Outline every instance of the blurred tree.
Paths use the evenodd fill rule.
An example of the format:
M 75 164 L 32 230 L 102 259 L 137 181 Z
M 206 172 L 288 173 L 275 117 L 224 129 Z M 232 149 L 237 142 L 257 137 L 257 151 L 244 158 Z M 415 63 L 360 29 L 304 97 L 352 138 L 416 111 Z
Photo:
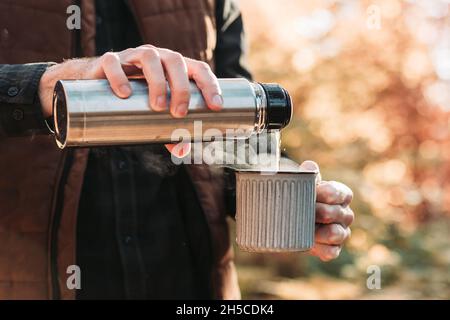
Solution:
M 444 273 L 448 275 L 450 260 L 448 235 L 450 210 L 450 2 L 444 0 L 422 1 L 377 0 L 373 1 L 338 1 L 240 0 L 250 40 L 250 63 L 258 81 L 278 82 L 286 86 L 294 98 L 295 111 L 293 123 L 283 133 L 283 146 L 292 157 L 299 161 L 313 159 L 319 163 L 325 179 L 340 180 L 350 185 L 355 192 L 354 208 L 358 215 L 353 234 L 343 258 L 326 266 L 313 260 L 308 263 L 315 270 L 321 270 L 327 274 L 351 277 L 357 274 L 363 275 L 368 264 L 374 263 L 394 268 L 393 281 L 401 276 L 394 270 L 416 263 L 418 259 L 425 259 L 433 266 L 433 256 L 444 254 Z M 442 224 L 441 237 L 432 245 L 424 245 L 433 235 L 425 233 L 414 243 L 415 233 L 421 230 L 436 230 L 433 224 Z M 301 269 L 282 267 L 292 276 L 299 276 L 310 270 L 303 262 Z M 375 12 L 379 12 L 379 28 L 371 28 Z M 252 263 L 252 257 L 241 253 L 242 262 Z M 298 263 L 298 256 L 289 256 L 288 263 Z M 437 251 L 443 241 L 447 246 L 443 253 Z M 443 295 L 450 296 L 448 286 Z M 287 264 L 286 258 L 279 263 Z M 443 283 L 450 286 L 448 279 Z

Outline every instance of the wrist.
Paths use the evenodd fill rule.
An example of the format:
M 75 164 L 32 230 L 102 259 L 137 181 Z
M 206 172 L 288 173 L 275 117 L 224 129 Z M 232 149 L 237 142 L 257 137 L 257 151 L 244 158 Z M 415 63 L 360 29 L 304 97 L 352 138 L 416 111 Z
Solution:
M 69 80 L 88 79 L 97 78 L 96 73 L 98 73 L 98 66 L 95 62 L 97 58 L 85 58 L 81 59 L 68 60 L 62 63 L 51 66 L 45 71 L 41 78 L 39 85 L 39 96 L 44 116 L 46 118 L 52 116 L 52 108 L 53 92 L 57 81 L 62 79 Z
M 48 68 L 43 74 L 40 80 L 39 84 L 38 93 L 43 114 L 45 118 L 52 116 L 52 102 L 53 90 L 56 83 L 55 70 L 59 65 L 53 65 Z

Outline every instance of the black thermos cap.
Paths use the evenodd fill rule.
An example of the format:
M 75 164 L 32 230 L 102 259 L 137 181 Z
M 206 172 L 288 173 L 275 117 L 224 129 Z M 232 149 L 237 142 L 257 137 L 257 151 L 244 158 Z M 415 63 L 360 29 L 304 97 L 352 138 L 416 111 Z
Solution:
M 291 98 L 289 94 L 285 89 L 280 86 L 276 84 L 261 84 L 266 94 L 267 102 L 266 129 L 275 129 L 279 130 L 287 126 L 291 120 L 292 114 L 292 105 Z

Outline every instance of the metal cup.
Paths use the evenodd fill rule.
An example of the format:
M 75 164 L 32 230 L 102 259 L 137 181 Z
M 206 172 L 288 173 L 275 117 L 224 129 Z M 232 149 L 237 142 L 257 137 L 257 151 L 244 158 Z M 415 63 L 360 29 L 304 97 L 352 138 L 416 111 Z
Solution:
M 241 171 L 236 173 L 236 180 L 237 186 L 236 190 L 237 210 L 236 216 L 237 232 L 237 243 L 240 248 L 246 251 L 257 252 L 280 252 L 303 251 L 311 249 L 314 243 L 315 222 L 316 180 L 317 172 L 300 172 L 296 171 L 290 172 L 281 172 L 271 175 L 253 171 Z

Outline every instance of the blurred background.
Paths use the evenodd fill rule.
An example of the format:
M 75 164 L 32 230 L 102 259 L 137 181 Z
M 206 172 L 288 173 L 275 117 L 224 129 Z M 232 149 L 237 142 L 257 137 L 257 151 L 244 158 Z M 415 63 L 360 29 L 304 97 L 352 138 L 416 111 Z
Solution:
M 282 137 L 283 147 L 298 163 L 309 158 L 320 163 L 323 179 L 341 181 L 349 185 L 355 193 L 353 206 L 356 216 L 351 238 L 337 260 L 326 264 L 304 254 L 270 255 L 251 254 L 236 250 L 239 275 L 244 298 L 313 299 L 385 299 L 450 298 L 450 35 L 450 0 L 315 0 L 240 0 L 249 46 L 249 64 L 257 81 L 278 82 L 287 88 L 294 97 L 295 108 L 294 119 Z M 366 285 L 368 265 L 378 265 L 381 269 L 381 290 L 369 290 Z

